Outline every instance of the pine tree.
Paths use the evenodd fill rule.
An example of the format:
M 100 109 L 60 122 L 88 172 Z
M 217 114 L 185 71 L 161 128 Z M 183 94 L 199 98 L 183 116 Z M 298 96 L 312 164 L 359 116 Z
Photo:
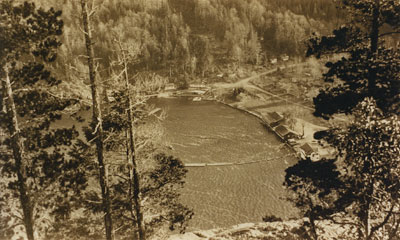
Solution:
M 342 164 L 340 164 L 341 175 L 340 177 L 345 186 L 340 190 L 340 195 L 336 203 L 339 209 L 344 209 L 345 214 L 351 218 L 358 229 L 358 237 L 366 240 L 378 238 L 387 234 L 383 232 L 384 228 L 391 224 L 390 222 L 396 218 L 397 210 L 400 206 L 400 125 L 399 116 L 395 114 L 386 114 L 378 108 L 375 101 L 370 98 L 368 98 L 359 104 L 354 113 L 356 120 L 345 129 L 341 129 L 333 130 L 327 140 L 338 149 L 339 153 L 344 159 Z
M 1 163 L 0 167 L 2 174 L 1 183 L 6 185 L 1 199 L 3 207 L 2 214 L 6 219 L 1 227 L 3 236 L 9 238 L 18 234 L 14 227 L 21 224 L 13 214 L 15 211 L 14 198 L 19 198 L 22 220 L 26 236 L 30 240 L 36 237 L 43 237 L 49 225 L 47 221 L 43 221 L 44 217 L 62 218 L 68 216 L 72 209 L 73 195 L 79 193 L 85 181 L 75 169 L 77 162 L 68 160 L 65 155 L 77 134 L 75 128 L 50 128 L 51 124 L 61 118 L 76 101 L 62 97 L 57 92 L 55 87 L 61 82 L 50 75 L 46 67 L 56 59 L 56 50 L 60 46 L 59 37 L 62 33 L 63 22 L 60 20 L 61 12 L 53 9 L 45 10 L 36 8 L 35 4 L 26 2 L 15 6 L 12 1 L 1 1 L 0 6 L 0 73 L 2 80 L 1 102 L 0 127 L 9 131 L 4 143 L 6 147 L 0 154 Z
M 340 1 L 343 7 L 351 16 L 351 22 L 335 30 L 331 36 L 314 37 L 310 40 L 307 55 L 315 55 L 319 57 L 323 54 L 339 53 L 344 55 L 338 62 L 327 62 L 328 72 L 324 74 L 324 80 L 328 82 L 339 82 L 328 89 L 321 90 L 320 94 L 313 100 L 316 108 L 315 115 L 327 118 L 334 113 L 350 113 L 354 107 L 366 97 L 372 97 L 377 101 L 378 107 L 385 111 L 399 112 L 400 88 L 400 51 L 384 46 L 384 36 L 400 33 L 400 2 L 387 0 L 372 0 L 366 1 L 346 0 Z M 383 29 L 389 26 L 391 31 Z
M 313 162 L 309 159 L 301 160 L 301 161 L 285 170 L 286 173 L 284 185 L 290 192 L 288 200 L 294 203 L 296 207 L 300 210 L 301 214 L 308 219 L 304 224 L 309 231 L 311 236 L 314 240 L 318 239 L 318 227 L 316 221 L 328 218 L 331 214 L 335 213 L 334 204 L 338 191 L 341 187 L 342 183 L 339 177 L 340 174 L 335 164 L 335 160 L 324 160 L 317 162 Z

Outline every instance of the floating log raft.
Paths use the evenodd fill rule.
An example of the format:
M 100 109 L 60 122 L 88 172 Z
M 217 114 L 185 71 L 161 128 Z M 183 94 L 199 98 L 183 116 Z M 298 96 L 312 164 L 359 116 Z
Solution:
M 282 157 L 276 157 L 262 160 L 243 162 L 236 162 L 230 163 L 226 162 L 214 163 L 185 163 L 184 166 L 187 167 L 205 167 L 228 166 L 243 165 L 259 163 L 275 160 L 281 159 L 285 157 L 292 156 L 296 156 L 293 154 L 289 154 Z

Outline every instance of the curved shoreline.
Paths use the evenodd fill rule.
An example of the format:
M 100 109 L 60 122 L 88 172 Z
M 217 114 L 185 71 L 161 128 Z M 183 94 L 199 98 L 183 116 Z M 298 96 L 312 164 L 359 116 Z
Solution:
M 253 116 L 257 118 L 261 123 L 264 127 L 266 127 L 277 136 L 280 141 L 291 151 L 294 153 L 296 157 L 299 157 L 298 153 L 293 146 L 292 146 L 278 135 L 276 131 L 264 120 L 263 116 L 257 113 L 244 108 L 237 107 L 223 101 L 214 97 L 210 98 L 209 98 L 201 100 L 202 101 L 213 101 L 219 103 L 223 105 L 239 111 Z M 185 97 L 189 97 L 187 96 L 168 96 L 168 97 L 162 94 L 161 94 L 156 97 L 161 98 L 172 98 Z M 202 96 L 201 94 L 200 97 Z

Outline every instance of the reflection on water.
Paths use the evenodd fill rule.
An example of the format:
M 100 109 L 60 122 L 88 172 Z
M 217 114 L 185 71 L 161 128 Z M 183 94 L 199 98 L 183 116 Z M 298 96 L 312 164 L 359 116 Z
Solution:
M 287 218 L 295 215 L 295 209 L 283 199 L 285 192 L 282 185 L 285 169 L 296 162 L 295 157 L 287 156 L 288 152 L 274 134 L 269 132 L 262 126 L 257 118 L 221 104 L 213 102 L 193 102 L 183 98 L 178 99 L 158 99 L 153 102 L 167 111 L 167 117 L 163 123 L 166 134 L 166 141 L 172 146 L 175 156 L 180 158 L 184 163 L 242 162 L 261 160 L 276 159 L 255 164 L 230 166 L 190 168 L 187 176 L 185 188 L 182 194 L 182 201 L 194 209 L 195 215 L 190 223 L 191 229 L 204 229 L 227 226 L 247 222 L 261 222 L 263 216 L 272 214 L 282 218 Z

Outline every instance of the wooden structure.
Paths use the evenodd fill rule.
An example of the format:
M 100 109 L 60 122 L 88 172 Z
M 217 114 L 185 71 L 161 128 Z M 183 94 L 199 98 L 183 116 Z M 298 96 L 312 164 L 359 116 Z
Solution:
M 278 113 L 276 112 L 269 112 L 265 115 L 264 119 L 267 124 L 272 128 L 278 126 L 284 119 L 284 117 Z
M 315 152 L 313 148 L 307 143 L 306 143 L 301 146 L 300 146 L 299 150 L 300 156 L 302 159 L 311 158 L 311 155 Z
M 277 134 L 282 140 L 287 141 L 289 139 L 296 138 L 298 137 L 297 134 L 296 134 L 288 129 L 288 128 L 283 125 L 278 125 L 274 130 Z

